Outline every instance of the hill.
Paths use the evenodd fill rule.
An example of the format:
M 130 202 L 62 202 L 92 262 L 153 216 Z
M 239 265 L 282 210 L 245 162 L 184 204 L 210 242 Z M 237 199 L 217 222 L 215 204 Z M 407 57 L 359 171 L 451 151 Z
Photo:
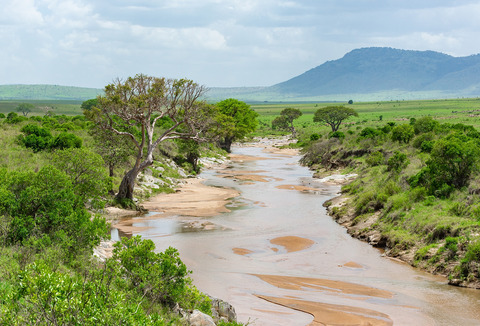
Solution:
M 353 50 L 339 59 L 326 62 L 287 81 L 268 87 L 210 88 L 205 99 L 214 102 L 231 97 L 250 102 L 347 101 L 351 99 L 355 101 L 372 101 L 476 97 L 480 96 L 480 54 L 463 57 L 456 57 L 433 51 L 418 51 L 376 47 L 371 47 Z M 0 100 L 71 100 L 82 101 L 93 98 L 102 93 L 102 89 L 47 85 L 0 85 Z
M 265 88 L 243 93 L 244 100 L 271 101 L 279 100 L 292 101 L 349 100 L 347 99 L 362 100 L 422 99 L 437 98 L 475 97 L 480 96 L 480 54 L 464 57 L 456 57 L 433 51 L 417 51 L 388 48 L 371 47 L 353 50 L 338 60 L 329 61 L 287 81 Z M 220 90 L 215 90 L 212 94 L 221 94 Z M 237 94 L 242 94 L 238 89 Z
M 104 91 L 100 89 L 65 86 L 53 85 L 0 85 L 0 100 L 69 100 L 82 101 L 94 98 Z

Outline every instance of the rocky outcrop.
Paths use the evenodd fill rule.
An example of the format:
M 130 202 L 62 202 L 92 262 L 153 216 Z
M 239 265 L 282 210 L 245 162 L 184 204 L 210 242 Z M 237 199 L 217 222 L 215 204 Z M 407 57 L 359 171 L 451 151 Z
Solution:
M 230 322 L 237 322 L 237 316 L 234 307 L 230 304 L 220 299 L 209 297 L 211 298 L 212 308 L 211 312 L 213 316 L 210 316 L 198 310 L 194 310 L 190 312 L 187 312 L 177 306 L 174 311 L 181 315 L 187 324 L 191 326 L 214 326 L 221 322 L 229 323 Z
M 214 320 L 218 323 L 219 321 L 230 322 L 236 322 L 237 320 L 237 316 L 234 307 L 230 304 L 220 299 L 214 298 L 212 298 L 212 315 Z

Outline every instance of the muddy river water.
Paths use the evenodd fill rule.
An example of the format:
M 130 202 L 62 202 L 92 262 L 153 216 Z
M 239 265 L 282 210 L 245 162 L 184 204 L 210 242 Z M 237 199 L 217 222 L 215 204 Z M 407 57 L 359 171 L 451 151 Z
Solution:
M 445 279 L 419 271 L 405 264 L 382 256 L 380 251 L 348 235 L 345 229 L 330 218 L 322 204 L 339 193 L 340 186 L 322 183 L 311 177 L 311 171 L 297 164 L 299 157 L 266 152 L 258 147 L 240 147 L 232 149 L 237 158 L 226 170 L 210 170 L 201 174 L 205 185 L 234 188 L 241 194 L 228 202 L 227 207 L 230 211 L 213 216 L 150 215 L 132 220 L 130 232 L 153 240 L 160 251 L 172 246 L 178 249 L 182 259 L 192 271 L 194 282 L 201 291 L 229 302 L 235 307 L 239 321 L 249 322 L 253 325 L 480 325 L 480 291 L 447 286 Z

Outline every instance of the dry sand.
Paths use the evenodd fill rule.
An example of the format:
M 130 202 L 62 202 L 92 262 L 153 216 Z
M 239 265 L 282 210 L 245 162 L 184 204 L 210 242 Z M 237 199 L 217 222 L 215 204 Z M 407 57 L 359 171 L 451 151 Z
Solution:
M 314 321 L 310 324 L 311 326 L 330 325 L 355 326 L 386 326 L 393 325 L 393 322 L 388 315 L 372 310 L 355 307 L 315 302 L 284 298 L 271 297 L 262 295 L 256 296 L 267 301 L 310 314 L 314 317 Z
M 210 217 L 225 212 L 231 211 L 225 207 L 229 199 L 239 196 L 239 192 L 233 189 L 207 186 L 203 184 L 201 179 L 186 179 L 186 182 L 178 189 L 176 193 L 168 194 L 160 194 L 143 203 L 142 206 L 150 211 L 160 212 L 164 215 L 178 215 L 200 217 Z
M 394 324 L 389 316 L 380 312 L 363 308 L 319 302 L 306 301 L 292 296 L 278 297 L 274 297 L 262 295 L 256 296 L 270 302 L 310 314 L 314 317 L 314 321 L 310 325 L 359 325 L 386 326 Z M 357 284 L 339 281 L 324 279 L 308 278 L 274 275 L 255 275 L 264 281 L 279 288 L 290 290 L 312 290 L 329 292 L 334 295 L 348 296 L 354 299 L 363 300 L 367 298 L 392 298 L 393 294 L 391 292 Z

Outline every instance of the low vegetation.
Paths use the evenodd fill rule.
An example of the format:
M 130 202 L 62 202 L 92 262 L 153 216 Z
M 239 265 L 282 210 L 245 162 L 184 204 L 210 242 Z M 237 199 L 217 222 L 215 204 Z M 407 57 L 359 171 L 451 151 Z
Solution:
M 378 127 L 357 127 L 354 131 L 350 128 L 339 137 L 330 132 L 319 139 L 305 140 L 303 163 L 321 174 L 334 170 L 358 173 L 356 180 L 342 188 L 343 196 L 348 199 L 344 205 L 331 208 L 333 215 L 349 225 L 350 232 L 355 236 L 387 249 L 388 255 L 397 256 L 432 272 L 448 275 L 452 283 L 478 287 L 480 274 L 478 256 L 480 223 L 480 187 L 479 168 L 480 134 L 474 127 L 458 123 L 441 123 L 431 117 L 423 117 L 402 122 L 386 121 Z
M 176 249 L 169 248 L 163 252 L 156 251 L 153 242 L 139 237 L 125 238 L 115 244 L 112 257 L 103 260 L 93 257 L 93 250 L 102 240 L 109 239 L 110 226 L 100 213 L 105 206 L 115 204 L 114 196 L 120 186 L 123 176 L 135 165 L 138 148 L 131 142 L 125 141 L 125 137 L 141 139 L 142 123 L 127 118 L 120 122 L 120 114 L 111 114 L 107 120 L 119 122 L 118 133 L 105 132 L 108 128 L 100 128 L 92 113 L 102 105 L 102 101 L 86 101 L 85 107 L 86 115 L 61 115 L 50 109 L 42 111 L 39 107 L 30 105 L 21 106 L 17 112 L 10 111 L 0 115 L 1 140 L 0 171 L 0 325 L 184 325 L 185 321 L 179 311 L 199 310 L 212 315 L 210 298 L 193 287 L 189 269 L 181 260 Z M 180 136 L 162 140 L 147 154 L 155 157 L 150 166 L 151 177 L 158 179 L 160 186 L 149 189 L 149 193 L 139 193 L 139 198 L 146 198 L 150 193 L 171 192 L 177 178 L 185 175 L 199 173 L 201 166 L 198 161 L 201 156 L 214 156 L 227 154 L 219 146 L 217 134 L 212 132 L 210 138 L 189 132 L 189 124 L 176 124 L 176 119 L 196 119 L 182 107 L 176 116 L 148 116 L 147 120 L 159 121 L 158 129 L 152 130 L 154 136 L 162 135 L 166 130 Z M 198 103 L 202 114 L 213 114 L 202 117 L 218 130 L 222 130 L 215 106 Z M 149 99 L 147 94 L 136 101 L 132 108 Z M 223 325 L 241 325 L 234 321 Z M 196 98 L 192 98 L 191 105 L 197 105 Z M 174 104 L 166 109 L 172 113 Z M 179 97 L 183 105 L 188 104 Z M 175 89 L 172 94 L 178 96 Z

